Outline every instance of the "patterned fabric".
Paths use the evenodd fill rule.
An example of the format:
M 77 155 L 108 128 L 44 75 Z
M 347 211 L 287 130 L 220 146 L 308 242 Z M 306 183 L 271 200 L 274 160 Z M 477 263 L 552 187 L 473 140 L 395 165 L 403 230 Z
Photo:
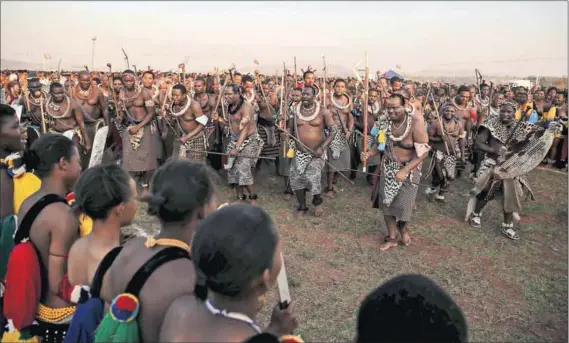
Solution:
M 270 126 L 266 126 L 259 124 L 258 127 L 258 132 L 260 137 L 264 143 L 263 148 L 261 152 L 261 156 L 270 157 L 276 157 L 280 156 L 281 147 L 280 144 L 280 136 L 277 131 L 274 125 Z
M 384 156 L 382 161 L 379 179 L 379 185 L 374 190 L 372 194 L 372 200 L 374 203 L 374 207 L 382 207 L 382 211 L 384 215 L 395 217 L 397 221 L 402 221 L 406 222 L 410 221 L 418 190 L 418 186 L 412 183 L 419 183 L 421 176 L 420 168 L 411 172 L 407 180 L 403 183 L 399 182 L 395 179 L 395 173 L 405 166 Z
M 551 131 L 556 131 L 556 125 L 552 125 L 546 130 L 535 125 L 525 122 L 516 122 L 509 126 L 503 125 L 499 118 L 491 118 L 485 123 L 481 125 L 490 131 L 492 137 L 503 143 L 507 142 L 509 137 L 513 136 L 508 143 L 508 151 L 505 156 L 505 160 L 496 171 L 503 179 L 509 179 L 526 174 L 530 171 L 537 167 L 546 156 L 553 142 L 553 135 Z M 517 126 L 515 133 L 513 130 Z
M 300 152 L 297 152 L 290 167 L 290 186 L 293 191 L 305 189 L 309 191 L 313 195 L 321 194 L 321 178 L 322 172 L 325 162 L 323 158 L 313 158 L 312 155 Z
M 257 158 L 241 157 L 228 157 L 228 163 L 225 167 L 228 173 L 228 184 L 237 184 L 241 186 L 253 185 L 252 167 L 256 166 Z M 260 138 L 257 132 L 247 137 L 241 146 L 237 149 L 239 154 L 251 156 L 259 156 L 263 146 L 263 142 Z M 236 135 L 233 135 L 227 147 L 227 152 L 233 149 L 235 149 L 238 138 Z
M 332 160 L 336 160 L 340 159 L 340 156 L 345 149 L 349 149 L 348 141 L 346 137 L 344 132 L 341 130 L 337 130 L 337 133 L 334 138 L 330 144 L 330 150 L 332 153 Z M 331 134 L 333 134 L 336 132 L 332 127 Z
M 496 160 L 489 158 L 485 158 L 482 162 L 477 174 L 477 181 L 476 188 L 471 192 L 480 199 L 487 201 L 494 200 L 499 193 L 503 198 L 503 202 L 504 212 L 509 213 L 518 213 L 521 207 L 520 201 L 524 196 L 529 197 L 534 201 L 534 196 L 525 177 L 518 177 L 511 179 L 501 180 L 495 179 L 493 175 L 496 164 Z
M 182 160 L 190 160 L 198 162 L 204 162 L 206 158 L 206 154 L 205 152 L 207 148 L 207 143 L 205 133 L 204 135 L 203 130 L 201 133 L 189 140 L 184 144 L 180 145 L 178 157 Z M 193 151 L 195 150 L 203 151 L 204 152 Z

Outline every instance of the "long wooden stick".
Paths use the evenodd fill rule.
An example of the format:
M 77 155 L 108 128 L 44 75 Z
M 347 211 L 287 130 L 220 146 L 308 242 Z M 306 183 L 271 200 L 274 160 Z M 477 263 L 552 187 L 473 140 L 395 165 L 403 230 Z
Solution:
M 314 154 L 314 151 L 308 147 L 303 143 L 295 137 L 275 124 L 275 128 L 276 127 L 283 132 L 284 132 L 287 137 L 291 138 L 297 143 L 301 146 L 307 151 L 313 154 Z M 330 167 L 347 181 L 354 186 L 354 182 L 347 177 L 340 171 L 339 170 L 324 159 L 322 160 Z
M 276 160 L 276 158 L 272 157 L 256 156 L 240 154 L 236 154 L 238 155 L 234 155 L 234 157 L 238 157 L 256 159 Z M 187 151 L 210 154 L 217 155 L 228 156 L 232 156 L 231 154 L 225 153 L 216 152 L 199 150 L 189 149 L 184 149 Z
M 447 154 L 448 155 L 450 155 L 449 150 L 448 144 L 444 138 L 445 136 L 445 131 L 444 129 L 442 120 L 441 115 L 439 112 L 438 107 L 435 101 L 433 94 L 431 92 L 431 100 L 432 98 L 434 108 L 438 118 L 441 129 L 442 136 L 441 136 L 443 140 Z
M 42 130 L 44 134 L 48 132 L 47 131 L 45 119 L 45 115 L 43 107 L 43 95 L 44 94 L 40 95 L 40 108 L 41 118 Z
M 324 66 L 323 75 L 323 86 L 322 91 L 323 97 L 322 104 L 323 102 L 323 107 L 326 108 L 326 69 L 326 62 L 324 54 L 322 57 Z
M 368 56 L 366 51 L 365 55 L 366 63 L 365 67 L 364 86 L 364 131 L 363 146 L 364 154 L 367 154 L 367 148 L 368 126 L 368 110 L 369 88 L 369 77 Z M 366 172 L 367 163 L 367 159 L 362 160 L 362 168 L 363 172 Z
M 286 65 L 284 61 L 283 64 L 283 73 L 281 81 L 281 87 L 280 108 L 280 115 L 282 116 L 283 124 L 283 128 L 286 132 L 287 128 L 287 115 L 284 111 L 284 104 L 286 101 L 285 97 L 286 91 L 285 93 L 286 82 L 285 78 L 286 72 Z M 286 146 L 285 142 L 281 142 L 282 148 L 283 157 L 286 157 Z

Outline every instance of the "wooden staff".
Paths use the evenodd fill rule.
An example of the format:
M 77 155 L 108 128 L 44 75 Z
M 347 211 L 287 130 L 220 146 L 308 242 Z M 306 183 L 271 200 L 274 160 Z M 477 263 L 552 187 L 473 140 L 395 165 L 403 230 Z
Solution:
M 234 68 L 231 68 L 227 71 L 229 71 L 230 78 L 226 78 L 223 86 L 221 90 L 220 91 L 219 97 L 217 101 L 216 105 L 213 111 L 213 112 L 217 112 L 217 110 L 221 102 L 222 96 L 223 98 L 223 93 L 227 85 L 232 81 L 229 80 L 233 79 L 231 77 L 231 73 Z
M 323 73 L 323 86 L 322 91 L 323 97 L 322 104 L 323 102 L 323 107 L 326 108 L 326 69 L 326 62 L 325 57 L 323 54 L 322 57 L 324 66 Z
M 43 95 L 44 94 L 40 95 L 40 107 L 41 119 L 42 131 L 44 134 L 47 133 L 46 121 L 45 120 L 45 115 L 43 107 Z
M 238 154 L 231 157 L 238 157 L 256 159 L 276 160 L 276 158 L 272 157 L 256 156 L 240 154 Z M 231 156 L 230 154 L 226 153 L 207 151 L 191 149 L 186 149 L 184 150 L 194 152 L 201 153 L 205 153 L 209 154 L 227 156 Z
M 285 84 L 286 65 L 284 61 L 283 64 L 283 71 L 281 87 L 281 93 L 280 112 L 282 117 L 283 123 L 283 128 L 286 132 L 287 128 L 287 116 L 285 112 L 283 110 L 286 99 L 284 98 L 286 93 L 285 90 L 286 85 Z M 286 146 L 285 142 L 281 142 L 283 153 L 283 157 L 286 157 Z
M 438 118 L 441 129 L 441 136 L 443 140 L 447 154 L 448 155 L 450 155 L 449 150 L 448 144 L 444 138 L 445 136 L 445 132 L 441 116 L 438 110 L 438 107 L 435 101 L 433 94 L 431 92 L 431 100 L 432 98 L 434 108 Z
M 270 106 L 268 100 L 265 95 L 264 92 L 259 76 L 259 70 L 255 70 L 255 77 L 257 85 L 260 89 L 262 95 L 264 99 L 268 109 L 271 110 L 269 109 L 273 106 Z M 259 65 L 259 63 L 255 58 L 254 63 L 257 65 Z
M 294 88 L 296 83 L 298 82 L 297 79 L 297 69 L 296 56 L 294 56 L 294 81 L 293 88 Z
M 364 128 L 363 147 L 364 153 L 367 157 L 367 152 L 368 122 L 368 114 L 369 82 L 369 77 L 368 56 L 366 51 L 365 55 L 366 63 L 365 67 L 364 86 Z M 366 172 L 367 163 L 367 159 L 362 160 L 362 172 Z

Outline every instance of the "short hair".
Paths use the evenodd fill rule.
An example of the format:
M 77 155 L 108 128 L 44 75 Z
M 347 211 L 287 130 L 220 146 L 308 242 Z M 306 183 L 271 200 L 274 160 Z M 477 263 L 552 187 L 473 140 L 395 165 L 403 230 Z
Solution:
M 80 210 L 94 220 L 102 220 L 107 218 L 112 208 L 122 203 L 126 203 L 130 200 L 131 194 L 129 183 L 130 175 L 119 166 L 111 164 L 104 166 L 97 166 L 89 168 L 80 176 L 75 186 L 75 197 L 76 203 Z
M 390 79 L 390 83 L 393 84 L 396 82 L 400 82 L 404 81 L 400 78 L 396 76 L 395 76 Z
M 153 177 L 151 185 L 151 196 L 145 200 L 148 204 L 148 213 L 159 218 L 163 223 L 188 222 L 194 214 L 202 216 L 203 207 L 209 203 L 214 192 L 214 184 L 210 177 L 211 172 L 207 166 L 203 164 L 184 160 L 172 160 L 158 168 Z
M 313 95 L 316 95 L 318 92 L 316 88 L 317 87 L 315 87 L 312 85 L 305 85 L 303 90 L 306 89 L 311 89 L 313 91 Z
M 276 248 L 278 243 L 278 235 L 273 221 L 268 213 L 262 208 L 247 204 L 237 204 L 223 207 L 202 220 L 197 230 L 192 243 L 192 258 L 196 270 L 197 278 L 194 293 L 201 301 L 206 299 L 208 289 L 228 297 L 237 297 L 247 290 L 253 280 L 261 276 L 265 270 L 272 267 Z
M 313 74 L 314 76 L 314 70 L 309 69 L 304 72 L 303 73 L 303 79 L 305 79 L 308 74 Z
M 302 88 L 300 87 L 295 87 L 291 90 L 294 91 L 298 91 L 302 92 Z
M 485 88 L 490 88 L 490 85 L 485 83 L 480 85 L 480 89 Z
M 122 75 L 124 76 L 128 74 L 129 74 L 134 77 L 136 76 L 134 72 L 135 71 L 133 71 L 129 69 L 128 69 L 124 71 L 123 71 Z
M 234 93 L 239 94 L 240 92 L 240 88 L 238 84 L 234 83 L 229 83 L 226 87 L 226 89 L 231 89 Z
M 458 88 L 457 93 L 459 94 L 463 92 L 470 92 L 470 90 L 469 86 L 463 85 Z
M 70 161 L 74 151 L 75 145 L 72 140 L 60 134 L 56 134 L 46 133 L 39 138 L 34 142 L 29 150 L 24 153 L 24 160 L 28 169 L 33 169 L 38 178 L 43 179 L 50 175 L 53 166 L 59 162 L 61 158 Z
M 548 94 L 553 90 L 557 92 L 558 92 L 558 89 L 555 87 L 551 87 L 547 89 L 547 94 Z
M 344 83 L 344 85 L 346 85 L 346 81 L 344 79 L 340 78 L 339 78 L 335 80 L 333 85 L 334 87 L 338 84 L 337 83 L 343 82 L 341 83 Z
M 242 77 L 241 83 L 242 81 L 242 83 L 249 82 L 253 82 L 253 78 L 249 75 L 245 75 L 243 76 Z M 240 73 L 239 75 L 241 75 Z
M 82 72 L 81 70 L 78 74 L 78 78 L 79 78 L 84 75 L 85 75 L 89 76 L 90 79 L 91 75 L 88 71 L 84 70 Z
M 97 84 L 98 85 L 102 84 L 101 83 L 101 79 L 97 77 L 93 78 L 92 77 L 92 81 L 95 81 Z
M 195 82 L 199 82 L 197 81 L 204 83 L 204 85 L 207 83 L 205 79 L 201 77 L 197 77 L 199 78 L 196 78 Z
M 403 96 L 400 94 L 394 93 L 389 96 L 389 99 L 395 99 L 395 98 L 399 99 L 401 107 L 405 105 L 405 100 Z
M 182 84 L 177 84 L 173 86 L 172 90 L 179 90 L 181 91 L 183 95 L 187 93 L 187 91 L 186 87 Z
M 357 343 L 408 342 L 467 342 L 468 336 L 468 328 L 463 312 L 450 296 L 433 281 L 422 275 L 401 275 L 387 281 L 370 293 L 360 305 L 357 321 Z
M 0 104 L 0 124 L 3 124 L 4 121 L 12 119 L 16 114 L 16 113 L 15 109 L 8 105 L 4 104 Z
M 64 87 L 61 83 L 57 82 L 54 82 L 50 84 L 49 90 L 50 94 L 55 88 L 64 88 Z
M 153 72 L 148 70 L 147 70 L 143 72 L 143 77 L 148 74 L 152 76 L 153 80 L 155 77 L 155 76 Z
M 121 77 L 117 75 L 115 75 L 112 80 L 114 84 L 115 79 L 116 80 L 122 81 L 121 82 L 121 83 L 123 82 Z

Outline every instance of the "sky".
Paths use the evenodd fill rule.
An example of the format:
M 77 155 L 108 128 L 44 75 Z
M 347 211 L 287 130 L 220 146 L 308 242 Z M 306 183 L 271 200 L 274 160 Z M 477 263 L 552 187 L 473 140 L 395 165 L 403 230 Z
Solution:
M 142 69 L 174 70 L 188 56 L 187 69 L 191 71 L 207 71 L 217 67 L 227 69 L 233 62 L 241 71 L 250 72 L 255 66 L 252 60 L 257 59 L 261 70 L 282 68 L 283 61 L 291 71 L 295 55 L 299 72 L 309 65 L 321 72 L 324 55 L 331 73 L 336 69 L 350 70 L 357 61 L 363 69 L 366 50 L 370 71 L 383 70 L 400 65 L 402 71 L 417 74 L 433 72 L 455 73 L 472 72 L 475 67 L 483 74 L 560 76 L 568 74 L 568 1 L 546 2 L 531 1 L 501 2 L 341 2 L 294 2 L 239 2 L 133 2 L 104 1 L 96 2 L 1 1 L 0 55 L 1 59 L 40 63 L 44 53 L 53 57 L 45 62 L 48 68 L 56 68 L 60 58 L 62 69 L 91 65 L 93 43 L 91 38 L 96 36 L 94 65 L 97 70 L 105 70 L 109 61 L 115 70 L 126 68 L 121 48 L 125 49 L 131 63 Z

